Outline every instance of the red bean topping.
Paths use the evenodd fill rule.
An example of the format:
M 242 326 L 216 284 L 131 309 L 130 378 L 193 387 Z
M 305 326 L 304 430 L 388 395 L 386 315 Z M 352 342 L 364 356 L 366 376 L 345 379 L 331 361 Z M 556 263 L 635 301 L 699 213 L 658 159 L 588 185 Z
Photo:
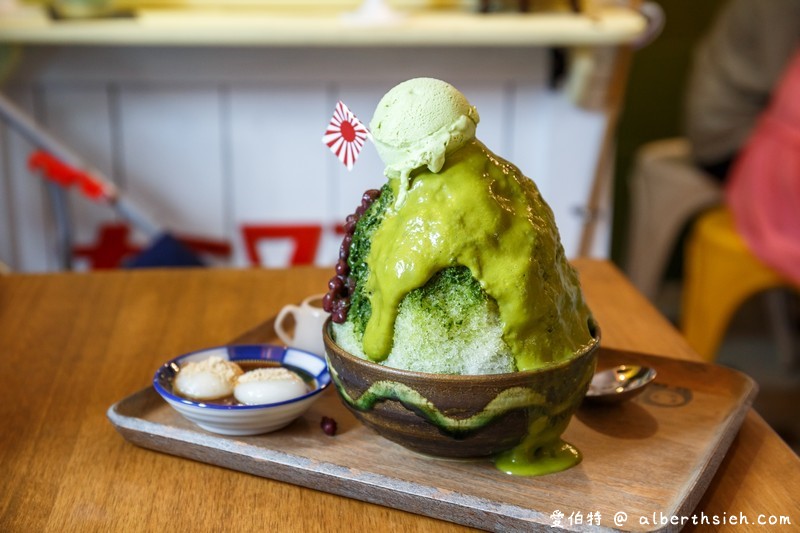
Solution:
M 350 269 L 348 263 L 349 254 L 357 222 L 366 211 L 380 195 L 380 191 L 376 189 L 369 189 L 362 195 L 361 203 L 354 213 L 346 217 L 344 228 L 345 233 L 339 252 L 339 259 L 336 265 L 335 270 L 337 275 L 330 279 L 328 286 L 329 290 L 323 299 L 323 308 L 330 313 L 333 321 L 337 323 L 345 323 L 350 304 L 350 297 L 355 291 L 356 282 L 354 278 L 349 277 Z
M 337 429 L 337 425 L 336 421 L 332 418 L 325 416 L 323 416 L 320 423 L 320 427 L 325 434 L 329 436 L 335 436 Z

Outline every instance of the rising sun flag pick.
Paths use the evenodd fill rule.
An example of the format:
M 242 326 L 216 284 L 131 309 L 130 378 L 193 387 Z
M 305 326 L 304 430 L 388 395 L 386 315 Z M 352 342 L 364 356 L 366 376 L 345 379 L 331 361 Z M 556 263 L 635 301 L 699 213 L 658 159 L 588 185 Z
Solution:
M 351 170 L 370 134 L 367 129 L 341 100 L 336 105 L 333 115 L 322 140 L 346 167 Z

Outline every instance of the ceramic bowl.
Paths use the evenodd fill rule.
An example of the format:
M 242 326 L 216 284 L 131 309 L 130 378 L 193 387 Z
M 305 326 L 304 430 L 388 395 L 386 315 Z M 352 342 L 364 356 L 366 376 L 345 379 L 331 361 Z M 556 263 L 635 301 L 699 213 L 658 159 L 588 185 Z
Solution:
M 281 429 L 303 414 L 319 398 L 320 394 L 331 382 L 325 359 L 321 356 L 297 349 L 271 345 L 234 345 L 207 349 L 182 355 L 165 363 L 155 374 L 153 384 L 157 392 L 179 413 L 205 430 L 219 434 L 241 436 L 265 433 Z M 190 400 L 173 393 L 172 383 L 182 365 L 191 361 L 199 361 L 215 355 L 236 363 L 257 362 L 268 362 L 268 366 L 286 366 L 311 380 L 312 390 L 302 396 L 286 401 L 260 405 L 223 405 Z
M 548 443 L 557 441 L 583 399 L 595 369 L 600 330 L 593 326 L 594 341 L 569 360 L 540 370 L 491 375 L 448 375 L 413 372 L 386 367 L 350 354 L 337 345 L 330 336 L 330 320 L 322 330 L 329 366 L 336 389 L 347 408 L 363 423 L 384 437 L 414 451 L 433 456 L 457 458 L 484 457 L 512 449 L 523 441 Z

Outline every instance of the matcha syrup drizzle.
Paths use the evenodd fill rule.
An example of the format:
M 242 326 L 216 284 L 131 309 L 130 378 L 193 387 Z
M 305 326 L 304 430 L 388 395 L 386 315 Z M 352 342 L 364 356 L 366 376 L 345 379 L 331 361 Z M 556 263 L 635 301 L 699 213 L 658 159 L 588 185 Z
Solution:
M 436 174 L 422 168 L 411 175 L 410 187 L 400 208 L 389 210 L 374 235 L 367 260 L 370 269 L 367 286 L 372 312 L 364 332 L 363 351 L 374 361 L 384 360 L 392 350 L 394 325 L 400 302 L 411 291 L 424 285 L 440 270 L 455 265 L 466 266 L 487 294 L 496 300 L 504 327 L 504 339 L 513 353 L 518 370 L 531 370 L 565 360 L 593 341 L 586 325 L 591 314 L 583 301 L 575 272 L 566 260 L 551 210 L 543 201 L 535 185 L 513 165 L 495 156 L 479 141 L 473 140 L 449 155 L 442 170 Z M 408 185 L 396 179 L 390 181 L 395 197 Z

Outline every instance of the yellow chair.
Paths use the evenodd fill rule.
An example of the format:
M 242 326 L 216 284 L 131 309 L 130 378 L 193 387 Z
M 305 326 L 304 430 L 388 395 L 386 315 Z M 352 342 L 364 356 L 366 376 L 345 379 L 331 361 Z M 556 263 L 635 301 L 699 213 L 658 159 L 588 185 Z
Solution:
M 768 289 L 791 286 L 790 282 L 753 255 L 737 232 L 730 211 L 724 207 L 719 207 L 702 214 L 694 224 L 686 245 L 684 263 L 684 282 L 682 298 L 681 328 L 689 343 L 701 357 L 708 361 L 713 360 L 725 334 L 727 326 L 736 311 L 749 297 Z M 772 319 L 776 320 L 781 313 L 773 313 Z

